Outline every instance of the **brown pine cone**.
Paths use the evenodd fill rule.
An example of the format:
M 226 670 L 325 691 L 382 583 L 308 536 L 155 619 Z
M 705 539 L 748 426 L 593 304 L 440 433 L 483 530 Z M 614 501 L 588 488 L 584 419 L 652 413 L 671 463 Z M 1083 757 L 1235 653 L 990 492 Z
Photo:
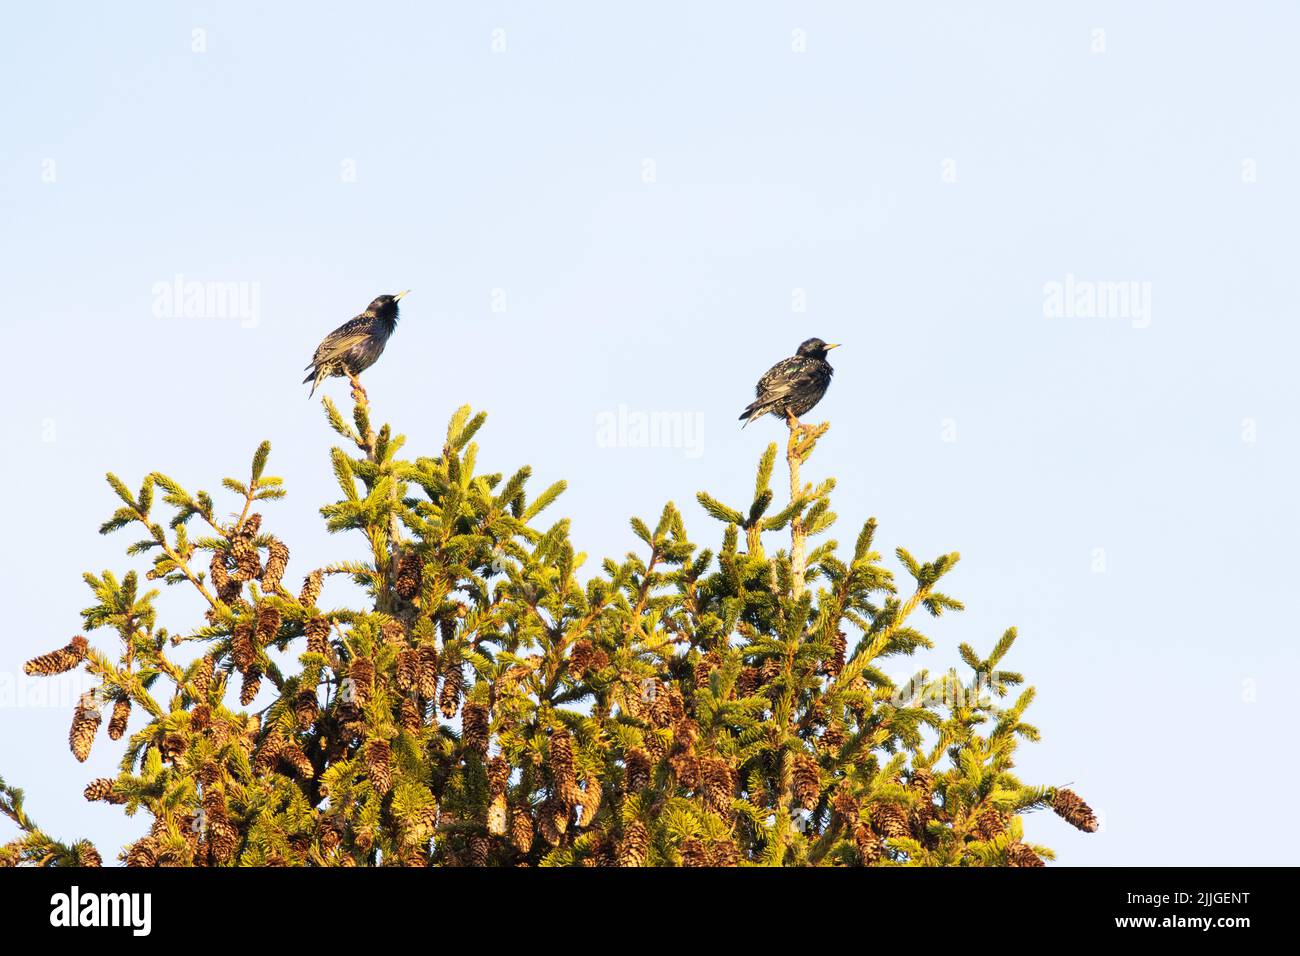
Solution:
M 79 865 L 85 867 L 98 868 L 102 867 L 102 859 L 96 848 L 88 842 L 82 842 L 77 845 L 77 856 Z
M 487 774 L 490 793 L 495 795 L 504 793 L 507 787 L 511 773 L 510 763 L 502 755 L 497 755 L 487 762 Z
M 1027 845 L 1021 842 L 1014 842 L 1007 847 L 1006 856 L 1007 866 L 1017 868 L 1032 868 L 1045 867 L 1045 862 Z
M 558 846 L 567 830 L 569 810 L 555 795 L 550 795 L 538 809 L 538 831 L 544 840 L 551 846 Z
M 418 684 L 420 661 L 420 654 L 417 648 L 405 648 L 397 653 L 395 668 L 395 680 L 397 688 L 405 693 L 416 689 Z
M 706 867 L 710 865 L 710 856 L 707 845 L 703 841 L 693 838 L 687 838 L 681 845 L 681 858 L 683 867 Z
M 874 865 L 882 856 L 883 848 L 880 837 L 866 824 L 859 823 L 854 829 L 854 841 L 862 860 L 863 865 L 868 866 Z
M 127 854 L 126 863 L 127 867 L 153 867 L 157 865 L 157 859 L 153 838 L 145 837 L 132 844 Z
M 459 709 L 464 677 L 459 659 L 453 666 L 448 667 L 444 676 L 443 685 L 439 699 L 440 710 L 444 718 L 449 719 L 453 718 Z
M 261 581 L 263 593 L 274 593 L 279 589 L 289 557 L 289 550 L 283 542 L 273 538 L 268 547 L 268 557 Z
M 373 739 L 368 742 L 365 752 L 367 771 L 373 786 L 379 793 L 384 794 L 391 790 L 392 781 L 391 758 L 391 748 L 387 741 L 377 739 Z
M 402 699 L 400 721 L 403 729 L 409 733 L 416 734 L 423 728 L 424 720 L 423 710 L 416 696 L 409 696 Z
M 842 670 L 845 663 L 847 647 L 847 640 L 845 631 L 837 631 L 830 639 L 832 654 L 825 662 L 824 668 L 827 674 L 832 677 L 837 677 Z
M 501 836 L 506 834 L 508 827 L 508 816 L 507 801 L 505 793 L 501 792 L 492 797 L 489 804 L 487 815 L 487 828 L 489 833 L 495 836 Z
M 97 703 L 93 695 L 88 693 L 82 696 L 75 711 L 69 734 L 69 745 L 72 752 L 79 762 L 85 762 L 89 755 L 94 738 L 102 719 Z
M 700 787 L 702 778 L 700 761 L 694 750 L 684 750 L 669 758 L 669 767 L 679 786 L 690 789 L 696 789 Z
M 601 805 L 603 795 L 602 786 L 596 778 L 587 778 L 577 805 L 579 811 L 578 816 L 578 826 L 589 827 L 597 814 Z
M 228 605 L 233 603 L 239 596 L 242 588 L 241 581 L 233 579 L 226 568 L 227 554 L 223 551 L 214 552 L 209 565 L 209 578 L 215 590 L 218 600 Z
M 648 832 L 640 820 L 634 819 L 625 824 L 622 839 L 619 843 L 617 853 L 617 862 L 620 867 L 639 867 L 644 865 L 648 853 L 650 840 Z
M 880 803 L 873 805 L 870 815 L 872 826 L 883 838 L 902 838 L 910 835 L 910 828 L 907 814 L 900 806 L 890 803 Z
M 404 600 L 411 601 L 420 594 L 422 583 L 422 563 L 420 557 L 412 547 L 404 550 L 398 562 L 394 588 L 398 596 Z
M 195 664 L 189 678 L 197 700 L 203 700 L 207 698 L 211 689 L 215 673 L 215 660 L 210 656 L 203 656 Z
M 117 805 L 126 803 L 126 798 L 119 796 L 115 793 L 115 780 L 111 778 L 99 778 L 91 781 L 85 788 L 83 794 L 86 800 L 92 802 L 100 801 Z
M 321 570 L 315 570 L 306 576 L 299 597 L 299 603 L 305 608 L 314 608 L 320 595 L 323 575 Z
M 294 696 L 293 708 L 298 727 L 303 730 L 309 729 L 315 722 L 319 713 L 319 702 L 315 689 L 309 688 L 303 688 Z
M 253 663 L 243 674 L 239 699 L 242 706 L 248 706 L 256 697 L 260 690 L 262 671 L 260 664 Z
M 712 865 L 716 867 L 735 867 L 739 865 L 740 859 L 739 849 L 731 839 L 726 839 L 712 846 L 711 859 Z
M 208 730 L 211 726 L 211 706 L 205 703 L 198 703 L 190 710 L 190 725 L 193 730 L 200 733 Z
M 564 804 L 566 812 L 580 802 L 582 795 L 577 784 L 572 736 L 565 728 L 559 728 L 554 730 L 550 738 L 547 755 L 548 768 L 551 774 L 556 797 Z
M 846 823 L 850 827 L 857 825 L 860 817 L 860 807 L 857 800 L 848 790 L 840 789 L 835 794 L 832 800 L 832 807 Z
M 747 698 L 755 695 L 760 686 L 761 680 L 759 670 L 753 667 L 745 667 L 739 672 L 735 688 L 735 697 L 740 698 Z
M 368 657 L 357 657 L 350 662 L 347 674 L 349 699 L 344 702 L 360 708 L 365 707 L 369 700 L 373 689 L 375 671 L 373 663 Z
M 1094 832 L 1098 829 L 1099 823 L 1094 813 L 1085 801 L 1072 791 L 1068 789 L 1057 789 L 1054 795 L 1052 805 L 1054 812 L 1068 823 L 1084 832 Z
M 534 828 L 532 818 L 526 809 L 517 807 L 511 811 L 509 838 L 512 845 L 518 852 L 525 854 L 529 852 L 533 843 Z
M 331 627 L 329 622 L 324 616 L 314 616 L 307 621 L 304 629 L 307 640 L 307 652 L 329 657 L 329 650 L 328 639 Z
M 933 773 L 929 769 L 922 767 L 914 767 L 911 772 L 910 781 L 910 787 L 927 796 L 934 792 L 935 780 Z
M 237 621 L 232 631 L 230 644 L 231 660 L 235 668 L 242 673 L 248 670 L 256 658 L 256 651 L 252 642 L 252 622 L 248 617 L 244 616 Z
M 23 672 L 32 676 L 51 676 L 69 671 L 77 666 L 85 658 L 88 648 L 88 643 L 85 637 L 78 635 L 62 648 L 36 657 L 26 662 Z
M 799 806 L 810 811 L 816 808 L 820 795 L 820 770 L 815 759 L 805 753 L 794 755 L 792 779 L 794 797 Z
M 976 839 L 982 841 L 988 841 L 994 839 L 1006 831 L 1007 818 L 1005 814 L 993 808 L 989 807 L 982 810 L 976 817 L 976 825 L 971 832 Z
M 625 789 L 628 794 L 636 794 L 650 785 L 651 763 L 649 754 L 643 749 L 635 747 L 628 750 L 625 756 Z
M 256 641 L 259 646 L 264 647 L 273 644 L 278 634 L 282 619 L 279 611 L 275 608 L 264 603 L 258 607 L 256 630 Z
M 129 698 L 123 697 L 116 697 L 107 730 L 109 738 L 113 740 L 119 740 L 126 731 L 131 709 L 131 702 Z
M 462 709 L 462 739 L 467 749 L 482 756 L 486 755 L 488 749 L 490 725 L 488 708 L 484 704 L 474 701 L 467 701 Z
M 735 789 L 735 772 L 727 762 L 719 757 L 711 757 L 702 759 L 703 794 L 706 807 L 728 819 L 731 814 L 731 805 Z
M 418 692 L 422 698 L 432 701 L 438 696 L 439 659 L 437 649 L 431 645 L 421 645 L 418 649 L 419 655 L 416 680 Z
M 221 818 L 209 821 L 207 828 L 207 843 L 214 859 L 219 862 L 227 862 L 234 858 L 239 846 L 239 836 L 237 828 L 227 819 Z

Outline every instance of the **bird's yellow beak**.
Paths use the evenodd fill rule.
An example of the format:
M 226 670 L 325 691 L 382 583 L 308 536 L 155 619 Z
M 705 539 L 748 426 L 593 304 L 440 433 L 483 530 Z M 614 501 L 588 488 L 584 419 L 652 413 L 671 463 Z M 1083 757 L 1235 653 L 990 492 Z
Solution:
M 394 301 L 401 299 L 408 294 L 409 294 L 410 290 L 409 289 L 401 292 L 393 296 Z
M 828 350 L 834 349 L 840 347 L 841 343 L 837 343 L 833 344 L 829 344 L 825 346 L 825 349 Z

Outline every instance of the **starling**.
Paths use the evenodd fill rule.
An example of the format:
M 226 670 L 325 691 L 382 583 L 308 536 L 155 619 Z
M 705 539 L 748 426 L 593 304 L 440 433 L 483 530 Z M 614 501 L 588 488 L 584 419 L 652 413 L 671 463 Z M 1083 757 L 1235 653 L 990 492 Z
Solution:
M 302 382 L 312 383 L 311 398 L 316 387 L 327 377 L 348 377 L 353 379 L 377 361 L 396 326 L 398 318 L 398 301 L 410 291 L 406 290 L 395 295 L 382 295 L 372 301 L 364 312 L 348 321 L 328 335 L 317 348 L 311 362 L 306 368 L 311 372 Z
M 829 386 L 834 371 L 826 360 L 826 353 L 838 345 L 827 344 L 818 338 L 810 338 L 800 345 L 796 354 L 777 363 L 762 376 L 756 387 L 756 399 L 739 416 L 746 424 L 768 413 L 786 419 L 797 418 L 811 410 L 821 399 Z

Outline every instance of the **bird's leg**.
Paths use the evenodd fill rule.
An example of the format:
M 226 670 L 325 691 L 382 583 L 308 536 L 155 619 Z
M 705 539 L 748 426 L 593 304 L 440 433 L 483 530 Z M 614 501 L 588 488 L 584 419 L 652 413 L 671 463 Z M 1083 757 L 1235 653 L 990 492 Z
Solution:
M 355 402 L 364 401 L 368 402 L 368 396 L 356 375 L 349 371 L 347 375 L 352 387 L 352 397 Z

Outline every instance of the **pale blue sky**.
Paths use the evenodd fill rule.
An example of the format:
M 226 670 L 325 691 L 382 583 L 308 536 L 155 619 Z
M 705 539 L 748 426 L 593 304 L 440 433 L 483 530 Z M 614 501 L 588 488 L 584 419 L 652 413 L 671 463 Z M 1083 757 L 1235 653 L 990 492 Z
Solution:
M 465 401 L 490 411 L 481 459 L 496 468 L 532 463 L 540 485 L 564 477 L 575 542 L 595 559 L 634 546 L 626 519 L 678 501 L 698 542 L 714 544 L 716 526 L 693 503 L 697 489 L 740 502 L 776 421 L 737 428 L 756 376 L 810 334 L 845 343 L 822 413 L 835 423 L 807 472 L 837 475 L 841 541 L 874 513 L 882 547 L 964 554 L 949 587 L 970 609 L 929 627 L 939 646 L 918 662 L 946 668 L 963 639 L 984 650 L 1012 623 L 1022 634 L 1010 660 L 1041 692 L 1029 715 L 1045 741 L 1022 748 L 1019 767 L 1027 781 L 1073 785 L 1103 815 L 1103 832 L 1086 837 L 1046 814 L 1028 825 L 1067 864 L 1288 863 L 1299 847 L 1290 828 L 1273 825 L 1273 801 L 1298 783 L 1286 735 L 1297 631 L 1289 604 L 1294 588 L 1298 212 L 1297 13 L 1292 4 L 529 3 L 457 6 L 250 3 L 23 6 L 6 11 L 0 38 L 0 317 L 8 350 L 0 493 L 8 506 L 0 582 L 7 617 L 0 666 L 0 774 L 27 789 L 34 814 L 55 834 L 96 838 L 107 859 L 144 824 L 79 796 L 86 780 L 110 773 L 121 750 L 101 736 L 87 765 L 77 765 L 65 745 L 73 701 L 38 707 L 20 663 L 78 633 L 83 569 L 124 568 L 128 535 L 95 535 L 116 501 L 99 475 L 110 468 L 134 484 L 152 468 L 212 489 L 267 437 L 291 497 L 266 511 L 267 527 L 291 543 L 294 579 L 346 543 L 329 541 L 315 508 L 335 491 L 326 456 L 332 436 L 298 380 L 317 340 L 377 294 L 412 287 L 395 339 L 366 380 L 377 407 L 421 451 L 435 451 L 450 411 Z M 155 318 L 152 288 L 179 273 L 190 279 L 258 284 L 259 320 Z M 1067 279 L 1150 283 L 1151 320 L 1044 316 L 1044 285 Z M 701 415 L 700 451 L 599 446 L 596 419 L 620 407 Z M 164 604 L 173 628 L 194 623 L 194 605 L 177 595 Z

